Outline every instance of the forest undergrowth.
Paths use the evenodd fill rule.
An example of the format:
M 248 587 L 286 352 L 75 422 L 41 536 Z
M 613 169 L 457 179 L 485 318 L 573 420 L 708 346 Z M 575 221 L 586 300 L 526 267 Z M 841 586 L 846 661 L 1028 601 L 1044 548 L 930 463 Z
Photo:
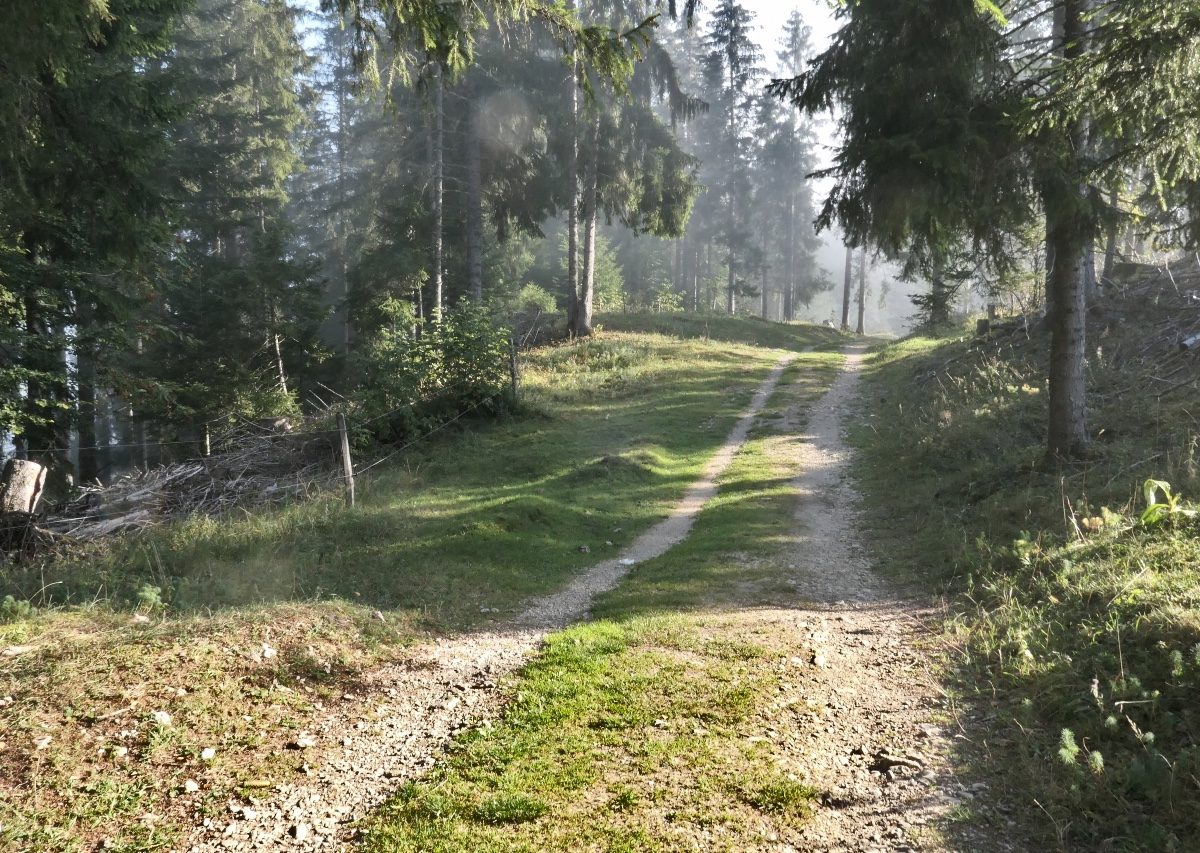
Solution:
M 420 639 L 492 624 L 515 613 L 524 599 L 549 591 L 633 538 L 665 515 L 714 452 L 782 350 L 831 342 L 837 334 L 817 327 L 722 321 L 727 334 L 721 342 L 669 321 L 655 334 L 619 331 L 623 318 L 613 316 L 595 339 L 540 348 L 524 359 L 524 414 L 493 422 L 476 421 L 410 449 L 361 485 L 359 506 L 346 510 L 339 494 L 320 495 L 281 510 L 179 523 L 53 562 L 6 572 L 7 593 L 0 622 L 0 846 L 44 850 L 83 850 L 105 840 L 112 850 L 148 850 L 170 845 L 193 815 L 220 814 L 230 794 L 253 796 L 283 777 L 320 765 L 321 750 L 305 743 L 304 726 L 324 705 L 354 692 L 362 674 Z
M 966 710 L 963 766 L 983 778 L 1032 826 L 1041 827 L 1046 849 L 1167 851 L 1191 849 L 1200 832 L 1200 537 L 1193 501 L 1200 498 L 1196 393 L 1200 364 L 1170 333 L 1176 300 L 1123 298 L 1118 293 L 1091 316 L 1089 378 L 1094 443 L 1087 458 L 1063 467 L 1044 463 L 1046 400 L 1044 331 L 1016 329 L 981 339 L 970 336 L 915 337 L 884 347 L 875 355 L 852 438 L 859 449 L 856 474 L 865 499 L 864 534 L 880 566 L 917 588 L 945 596 L 955 689 Z

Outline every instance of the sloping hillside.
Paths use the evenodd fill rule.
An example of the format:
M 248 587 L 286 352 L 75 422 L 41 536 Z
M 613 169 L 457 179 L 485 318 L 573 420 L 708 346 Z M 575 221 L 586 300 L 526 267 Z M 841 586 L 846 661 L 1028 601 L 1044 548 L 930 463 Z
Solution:
M 1082 849 L 1160 850 L 1188 848 L 1200 831 L 1200 556 L 1200 532 L 1189 502 L 1200 496 L 1200 351 L 1180 344 L 1200 332 L 1200 272 L 1192 262 L 1169 271 L 1131 266 L 1089 317 L 1092 450 L 1088 458 L 1062 468 L 1043 463 L 1046 335 L 1014 322 L 985 337 L 912 338 L 878 352 L 854 440 L 862 450 L 857 472 L 866 497 L 869 545 L 883 566 L 922 589 L 947 595 L 961 702 L 989 734 L 962 751 L 963 764 L 1001 790 L 1044 833 L 1040 843 Z M 1144 517 L 1147 480 L 1163 481 L 1154 498 L 1161 508 Z

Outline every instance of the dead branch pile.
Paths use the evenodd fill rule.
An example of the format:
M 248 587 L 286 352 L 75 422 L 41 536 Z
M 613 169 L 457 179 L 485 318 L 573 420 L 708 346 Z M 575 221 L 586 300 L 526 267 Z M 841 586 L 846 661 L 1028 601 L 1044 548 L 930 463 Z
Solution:
M 52 512 L 41 525 L 45 530 L 79 539 L 92 539 L 120 532 L 140 530 L 169 519 L 195 515 L 220 516 L 236 510 L 287 502 L 310 494 L 329 485 L 335 475 L 337 431 L 313 431 L 298 433 L 271 432 L 254 425 L 226 434 L 213 443 L 218 450 L 208 457 L 136 472 L 105 486 L 86 487 L 76 499 Z

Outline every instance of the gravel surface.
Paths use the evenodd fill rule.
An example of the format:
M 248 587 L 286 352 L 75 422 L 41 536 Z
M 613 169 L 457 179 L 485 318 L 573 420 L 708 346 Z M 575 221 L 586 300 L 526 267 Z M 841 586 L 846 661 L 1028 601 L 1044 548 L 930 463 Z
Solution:
M 776 364 L 726 441 L 669 516 L 638 538 L 617 557 L 592 567 L 559 592 L 535 601 L 506 628 L 454 637 L 416 649 L 408 661 L 374 672 L 358 694 L 347 694 L 338 705 L 328 708 L 311 730 L 297 735 L 297 743 L 340 744 L 335 757 L 296 781 L 282 785 L 258 798 L 230 801 L 227 813 L 218 819 L 206 818 L 197 826 L 182 849 L 200 853 L 221 851 L 326 850 L 343 848 L 354 841 L 354 822 L 385 801 L 403 782 L 419 777 L 436 762 L 455 733 L 490 722 L 498 715 L 502 697 L 497 683 L 517 670 L 538 650 L 546 634 L 585 617 L 594 597 L 614 587 L 634 564 L 658 557 L 686 537 L 702 507 L 717 493 L 716 483 L 747 438 L 756 416 L 767 402 L 793 355 Z
M 949 841 L 941 831 L 951 810 L 987 795 L 985 789 L 958 782 L 948 760 L 957 731 L 951 710 L 934 677 L 935 615 L 901 598 L 872 570 L 857 532 L 858 497 L 848 479 L 849 450 L 841 440 L 845 421 L 855 400 L 864 354 L 862 347 L 848 349 L 846 367 L 824 399 L 813 408 L 806 427 L 798 429 L 793 451 L 798 462 L 796 526 L 787 561 L 798 598 L 812 604 L 800 609 L 745 612 L 746 627 L 758 636 L 774 634 L 802 640 L 802 652 L 784 678 L 774 724 L 791 735 L 776 738 L 780 760 L 822 793 L 816 815 L 777 848 L 786 851 L 1008 850 L 1002 839 L 973 837 L 962 829 Z

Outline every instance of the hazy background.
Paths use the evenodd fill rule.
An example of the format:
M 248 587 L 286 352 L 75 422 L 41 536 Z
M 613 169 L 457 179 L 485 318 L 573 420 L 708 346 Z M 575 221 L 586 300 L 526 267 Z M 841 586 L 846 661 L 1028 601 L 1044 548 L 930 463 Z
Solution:
M 828 0 L 741 0 L 742 4 L 755 13 L 759 42 L 765 55 L 768 69 L 773 75 L 777 73 L 776 63 L 777 43 L 784 24 L 794 10 L 798 10 L 812 30 L 812 45 L 817 53 L 825 48 L 838 26 L 834 13 L 837 4 Z M 908 294 L 919 292 L 921 284 L 899 281 L 898 271 L 893 265 L 868 263 L 867 331 L 900 334 L 907 331 L 909 318 L 915 311 Z M 834 291 L 820 294 L 809 309 L 799 311 L 799 318 L 821 322 L 831 319 L 840 321 L 842 284 L 845 264 L 845 251 L 840 233 L 827 231 L 823 236 L 824 245 L 819 257 L 822 265 L 836 284 Z M 816 125 L 822 166 L 829 165 L 838 136 L 835 121 L 825 117 Z M 829 182 L 818 182 L 814 194 L 819 208 L 828 191 Z M 852 306 L 851 324 L 856 316 Z M 704 14 L 698 28 L 703 29 Z

